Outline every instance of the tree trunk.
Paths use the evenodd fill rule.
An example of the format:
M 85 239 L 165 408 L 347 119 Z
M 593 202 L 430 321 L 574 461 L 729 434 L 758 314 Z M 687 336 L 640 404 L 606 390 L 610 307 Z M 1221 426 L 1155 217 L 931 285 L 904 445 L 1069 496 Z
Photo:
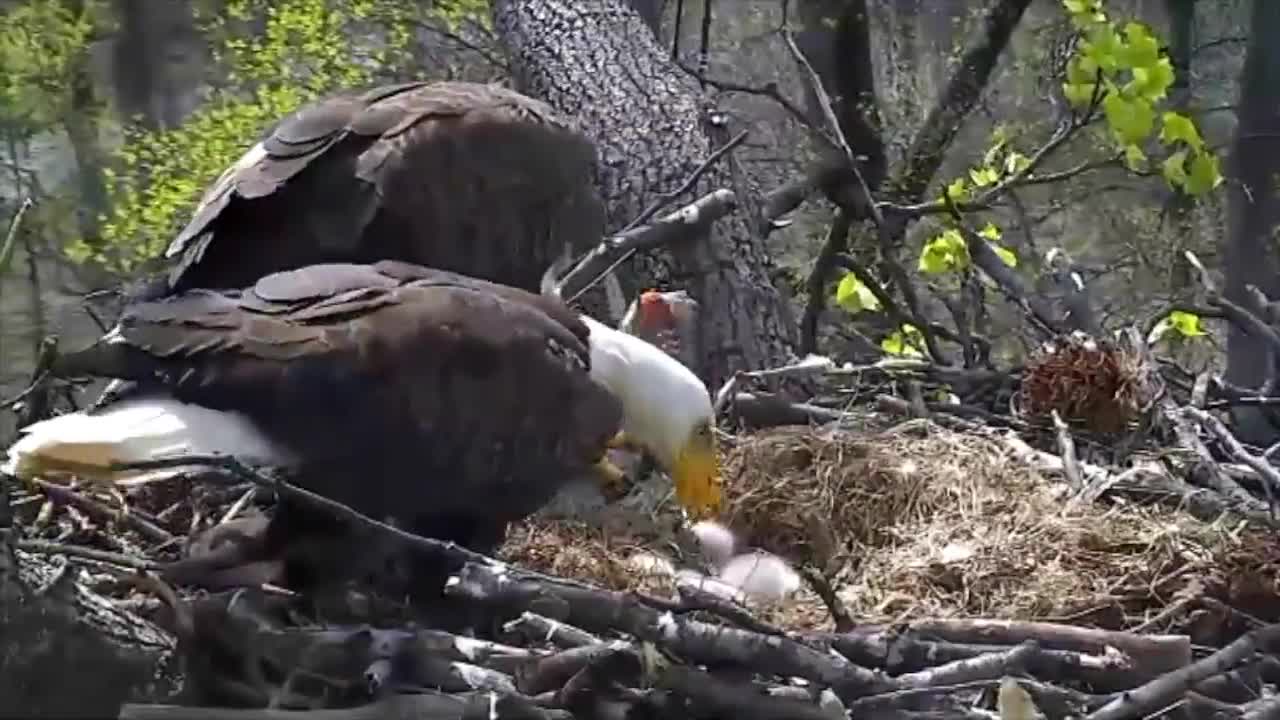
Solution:
M 679 187 L 714 150 L 728 139 L 729 132 L 710 123 L 711 110 L 691 79 L 667 57 L 640 16 L 622 0 L 494 0 L 495 27 L 507 49 L 521 90 L 545 100 L 577 121 L 599 146 L 598 185 L 607 204 L 610 230 L 619 229 L 661 196 Z M 793 354 L 797 328 L 788 304 L 769 281 L 772 264 L 757 224 L 759 199 L 732 156 L 722 159 L 699 179 L 690 198 L 723 186 L 738 194 L 739 211 L 716 224 L 709 237 L 633 259 L 622 281 L 628 293 L 648 287 L 687 290 L 699 303 L 700 328 L 695 342 L 696 370 L 713 388 L 736 371 L 785 363 Z
M 1272 0 L 1254 0 L 1251 13 L 1250 40 L 1241 76 L 1238 106 L 1238 124 L 1229 161 L 1228 203 L 1229 231 L 1225 253 L 1226 298 L 1250 308 L 1245 285 L 1253 284 L 1273 299 L 1280 290 L 1273 236 L 1280 219 L 1280 202 L 1273 177 L 1280 169 L 1280 87 L 1273 80 L 1280 75 L 1280 46 L 1274 39 L 1280 36 L 1280 4 Z M 1276 359 L 1260 338 L 1251 337 L 1233 326 L 1228 337 L 1228 381 L 1255 388 L 1267 379 L 1269 369 L 1277 367 Z M 1268 444 L 1277 433 L 1260 410 L 1249 408 L 1237 408 L 1234 414 L 1241 439 L 1258 444 Z
M 114 44 L 113 81 L 121 115 L 129 119 L 137 118 L 142 126 L 151 129 L 166 129 L 178 126 L 198 101 L 196 90 L 201 78 L 197 73 L 204 66 L 203 39 L 197 30 L 193 4 L 187 1 L 151 2 L 147 0 L 115 0 L 114 9 L 120 30 Z
M 0 706 L 3 717 L 80 718 L 113 718 L 123 702 L 158 699 L 170 695 L 177 687 L 179 669 L 172 659 L 172 639 L 157 627 L 124 613 L 109 601 L 83 587 L 85 572 L 60 560 L 15 551 L 11 544 L 15 533 L 9 528 L 8 507 L 0 486 L 0 629 Z
M 1192 102 L 1191 74 L 1193 54 L 1196 0 L 1165 0 L 1165 7 L 1170 19 L 1169 55 L 1175 71 L 1175 80 L 1169 92 L 1169 109 L 1186 114 Z M 1178 190 L 1169 189 L 1166 202 L 1167 221 L 1174 232 L 1168 234 L 1177 245 L 1171 248 L 1174 254 L 1169 271 L 1169 292 L 1180 298 L 1194 289 L 1192 267 L 1181 254 L 1194 239 L 1192 226 L 1194 221 L 1195 198 Z
M 665 7 L 665 0 L 629 0 L 629 4 L 641 17 L 645 23 L 660 41 L 661 37 L 661 28 L 662 18 Z

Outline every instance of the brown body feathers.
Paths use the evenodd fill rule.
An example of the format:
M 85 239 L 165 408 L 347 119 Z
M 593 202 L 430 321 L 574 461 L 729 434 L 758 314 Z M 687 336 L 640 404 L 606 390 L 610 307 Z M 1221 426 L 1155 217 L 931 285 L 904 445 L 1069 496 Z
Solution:
M 599 457 L 622 423 L 620 401 L 589 377 L 588 327 L 559 300 L 454 274 L 393 261 L 370 265 L 326 264 L 271 275 L 240 291 L 192 290 L 169 298 L 130 305 L 115 331 L 89 349 L 64 357 L 59 373 L 115 377 L 139 382 L 141 394 L 155 391 L 210 408 L 243 412 L 268 436 L 301 459 L 295 474 L 297 483 L 379 519 L 393 518 L 406 527 L 486 551 L 500 541 L 507 522 L 528 516 Z

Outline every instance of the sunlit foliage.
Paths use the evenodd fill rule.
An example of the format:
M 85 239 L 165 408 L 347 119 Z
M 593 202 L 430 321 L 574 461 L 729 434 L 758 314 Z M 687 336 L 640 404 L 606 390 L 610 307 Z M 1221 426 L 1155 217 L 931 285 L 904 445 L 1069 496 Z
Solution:
M 203 189 L 255 142 L 273 122 L 307 102 L 336 91 L 405 78 L 396 69 L 411 66 L 416 27 L 427 19 L 426 13 L 456 24 L 466 17 L 481 19 L 487 15 L 487 3 L 467 0 L 431 4 L 386 0 L 228 0 L 218 13 L 200 18 L 211 39 L 220 73 L 207 101 L 178 128 L 152 132 L 137 126 L 126 129 L 126 141 L 115 154 L 115 167 L 107 171 L 111 211 L 103 217 L 99 241 L 81 240 L 67 247 L 67 254 L 77 261 L 92 260 L 116 272 L 127 273 L 162 251 L 187 218 Z

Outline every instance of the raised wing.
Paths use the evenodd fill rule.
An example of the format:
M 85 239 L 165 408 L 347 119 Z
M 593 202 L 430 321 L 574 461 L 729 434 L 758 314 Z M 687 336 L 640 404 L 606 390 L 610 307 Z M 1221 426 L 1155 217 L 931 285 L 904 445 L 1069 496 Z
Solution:
M 170 272 L 171 289 L 241 287 L 268 273 L 319 263 L 400 260 L 448 269 L 529 289 L 525 267 L 545 265 L 541 248 L 553 234 L 580 250 L 603 233 L 604 209 L 592 185 L 595 157 L 594 146 L 543 103 L 502 87 L 459 82 L 416 83 L 380 87 L 362 94 L 333 96 L 306 106 L 279 122 L 210 187 L 190 220 L 170 245 L 166 256 L 177 259 Z

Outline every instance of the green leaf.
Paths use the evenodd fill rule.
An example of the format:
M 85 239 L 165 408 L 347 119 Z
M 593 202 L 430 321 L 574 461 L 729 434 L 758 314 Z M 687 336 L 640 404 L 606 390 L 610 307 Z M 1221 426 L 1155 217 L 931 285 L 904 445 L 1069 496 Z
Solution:
M 1012 268 L 1016 268 L 1018 264 L 1018 260 L 1016 255 L 1011 249 L 992 243 L 988 243 L 999 258 L 1008 266 Z
M 883 351 L 890 355 L 908 357 L 922 357 L 923 353 L 920 348 L 924 346 L 923 337 L 918 328 L 910 324 L 903 324 L 901 328 L 882 340 L 880 346 Z
M 1209 152 L 1199 152 L 1192 157 L 1184 188 L 1187 193 L 1193 196 L 1203 195 L 1217 188 L 1223 180 L 1220 171 L 1217 157 Z
M 1147 156 L 1138 145 L 1130 144 L 1125 147 L 1124 156 L 1125 165 L 1133 172 L 1141 172 L 1145 170 L 1147 166 Z
M 1116 72 L 1124 58 L 1125 46 L 1119 35 L 1111 25 L 1101 24 L 1093 27 L 1088 34 L 1088 39 L 1080 42 L 1080 50 L 1083 56 L 1089 59 L 1105 74 L 1112 74 Z
M 1063 86 L 1063 93 L 1068 102 L 1077 107 L 1082 107 L 1086 105 L 1092 100 L 1097 84 L 1097 63 L 1088 57 L 1076 56 L 1069 61 L 1066 68 L 1066 77 Z
M 1148 336 L 1147 340 L 1149 344 L 1155 343 L 1172 331 L 1181 339 L 1195 339 L 1208 335 L 1201 325 L 1201 318 L 1196 314 L 1176 310 L 1171 312 L 1159 321 Z
M 992 131 L 990 139 L 991 144 L 984 154 L 983 161 L 983 165 L 993 167 L 998 165 L 997 159 L 1000 152 L 1007 144 L 1009 140 L 1008 127 L 1002 123 L 997 125 Z
M 1175 75 L 1171 61 L 1167 58 L 1162 58 L 1153 65 L 1146 67 L 1133 69 L 1133 79 L 1126 87 L 1126 91 L 1152 102 L 1161 100 L 1165 98 L 1175 79 Z
M 1162 174 L 1171 187 L 1176 189 L 1186 184 L 1187 180 L 1187 174 L 1185 168 L 1188 151 L 1184 149 L 1177 152 L 1166 158 L 1162 163 Z
M 1076 84 L 1068 83 L 1064 83 L 1062 87 L 1065 99 L 1073 106 L 1078 108 L 1088 105 L 1094 96 L 1097 83 L 1082 83 Z
M 1009 174 L 1015 174 L 1023 172 L 1030 164 L 1030 159 L 1026 156 L 1016 151 L 1011 151 L 1005 159 L 1005 172 Z
M 992 167 L 985 167 L 969 171 L 969 176 L 975 186 L 982 187 L 993 185 L 999 181 L 1000 176 L 998 171 Z
M 1155 112 L 1151 104 L 1140 99 L 1126 99 L 1120 93 L 1108 93 L 1103 102 L 1103 109 L 1108 123 L 1120 142 L 1124 144 L 1139 144 L 1148 137 L 1154 128 Z
M 978 233 L 979 236 L 992 241 L 997 241 L 1001 239 L 1002 233 L 999 228 L 989 221 Z
M 962 177 L 956 179 L 945 188 L 946 197 L 950 198 L 952 202 L 961 203 L 968 201 L 970 198 L 970 193 L 965 179 Z
M 485 18 L 488 3 L 481 0 L 437 0 L 431 3 L 405 3 L 400 0 L 224 0 L 205 12 L 215 16 L 205 24 L 211 50 L 224 80 L 180 127 L 155 131 L 126 125 L 124 142 L 113 158 L 114 176 L 108 184 L 109 208 L 99 238 L 89 243 L 92 254 L 116 272 L 128 272 L 160 251 L 199 200 L 200 190 L 248 148 L 263 129 L 306 102 L 339 89 L 364 86 L 392 80 L 396 67 L 404 65 L 416 42 L 414 31 L 431 15 L 446 19 Z M 263 27 L 250 33 L 240 26 L 254 17 Z M 367 48 L 369 36 L 379 37 L 377 49 Z M 9 68 L 0 54 L 0 67 Z M 75 254 L 85 250 L 73 244 Z
M 918 271 L 927 274 L 939 274 L 962 269 L 968 266 L 970 260 L 967 247 L 962 235 L 955 229 L 948 229 L 926 243 L 922 250 L 917 267 Z
M 1106 21 L 1106 17 L 1101 8 L 1101 0 L 1063 0 L 1064 7 L 1070 16 L 1073 23 L 1079 28 Z
M 1168 317 L 1171 328 L 1184 337 L 1198 337 L 1206 334 L 1201 325 L 1201 318 L 1196 314 L 1175 310 L 1170 313 Z
M 1161 117 L 1162 127 L 1159 138 L 1162 143 L 1171 144 L 1178 142 L 1184 142 L 1194 150 L 1199 151 L 1203 149 L 1203 140 L 1194 122 L 1186 116 L 1171 110 L 1163 113 Z
M 1138 22 L 1129 22 L 1124 26 L 1125 44 L 1125 61 L 1134 68 L 1146 68 L 1155 65 L 1159 59 L 1159 43 L 1146 25 Z
M 1071 58 L 1068 62 L 1066 69 L 1066 82 L 1077 85 L 1081 84 L 1094 83 L 1097 79 L 1097 73 L 1098 67 L 1096 62 L 1090 58 L 1082 55 Z
M 855 314 L 864 310 L 875 311 L 881 308 L 880 302 L 866 285 L 861 282 L 853 273 L 848 273 L 840 281 L 836 290 L 836 301 L 838 305 L 851 313 Z

